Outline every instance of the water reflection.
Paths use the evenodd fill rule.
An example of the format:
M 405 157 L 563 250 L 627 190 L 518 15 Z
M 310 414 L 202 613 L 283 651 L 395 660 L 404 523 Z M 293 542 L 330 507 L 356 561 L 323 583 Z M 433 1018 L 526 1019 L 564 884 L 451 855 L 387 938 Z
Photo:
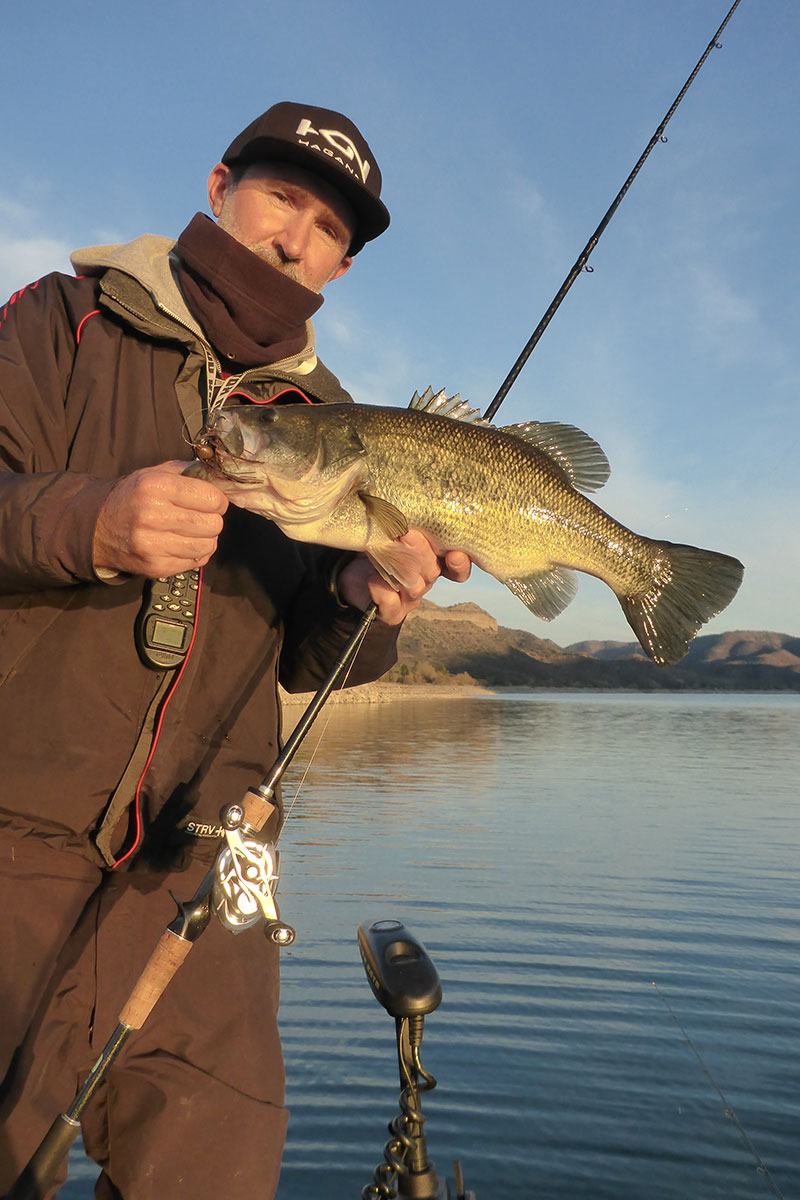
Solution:
M 352 934 L 359 920 L 390 914 L 405 918 L 430 946 L 445 983 L 445 1005 L 429 1022 L 429 1058 L 444 1087 L 431 1098 L 431 1137 L 440 1162 L 461 1153 L 482 1200 L 519 1193 L 548 1197 L 758 1197 L 771 1193 L 651 982 L 656 978 L 788 1195 L 800 1188 L 800 1165 L 791 1126 L 800 1114 L 796 1043 L 800 1028 L 795 981 L 798 828 L 796 794 L 800 708 L 795 697 L 509 696 L 440 704 L 338 709 L 302 793 L 285 835 L 284 905 L 303 931 L 284 968 L 284 1023 L 294 1114 L 281 1198 L 299 1200 L 317 1195 L 319 1156 L 329 1162 L 326 1190 L 332 1197 L 360 1194 L 396 1102 L 390 1028 L 362 981 Z M 347 1112 L 339 1111 L 345 1082 Z
M 368 779 L 373 788 L 417 788 L 422 780 L 437 786 L 441 783 L 436 777 L 440 765 L 450 766 L 456 756 L 466 770 L 483 773 L 495 767 L 502 728 L 501 706 L 491 703 L 476 709 L 475 699 L 403 701 L 393 704 L 356 704 L 333 707 L 319 719 L 301 752 L 301 763 L 314 754 L 314 785 L 323 785 L 332 779 L 339 784 L 351 773 L 354 780 Z
M 689 696 L 573 693 L 336 708 L 309 766 L 310 745 L 286 786 L 287 802 L 309 767 L 283 837 L 282 907 L 300 935 L 284 958 L 282 1026 L 288 1065 L 292 1119 L 279 1200 L 357 1197 L 370 1176 L 397 1105 L 392 1022 L 373 1000 L 360 966 L 354 935 L 358 922 L 388 915 L 402 918 L 427 942 L 444 982 L 445 1004 L 427 1021 L 423 1058 L 441 1081 L 427 1103 L 432 1152 L 441 1169 L 459 1155 L 481 1200 L 531 1195 L 540 1200 L 760 1200 L 774 1194 L 665 1005 L 667 998 L 784 1195 L 800 1195 L 800 1003 L 797 992 L 800 703 L 794 696 Z

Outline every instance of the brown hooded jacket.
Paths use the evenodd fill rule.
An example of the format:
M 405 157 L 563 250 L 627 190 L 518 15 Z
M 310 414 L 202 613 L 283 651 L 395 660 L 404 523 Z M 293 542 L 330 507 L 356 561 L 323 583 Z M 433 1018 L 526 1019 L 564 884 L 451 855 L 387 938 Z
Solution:
M 203 572 L 195 642 L 181 674 L 170 680 L 153 739 L 140 737 L 163 674 L 143 666 L 134 647 L 133 626 L 142 601 L 142 578 L 122 578 L 111 585 L 98 579 L 91 562 L 92 537 L 99 509 L 118 477 L 145 466 L 190 456 L 187 443 L 198 434 L 210 395 L 222 384 L 222 370 L 177 287 L 169 239 L 146 236 L 124 246 L 99 248 L 72 256 L 79 278 L 54 273 L 16 294 L 0 314 L 0 726 L 3 750 L 0 827 L 45 839 L 101 861 L 94 839 L 136 746 L 152 753 L 130 796 L 129 816 L 111 832 L 112 858 L 119 859 L 143 839 L 152 861 L 169 860 L 173 848 L 218 825 L 220 808 L 260 780 L 277 755 L 280 732 L 277 681 L 293 692 L 319 685 L 359 615 L 338 607 L 327 586 L 331 552 L 291 542 L 270 522 L 231 506 L 217 552 Z M 263 401 L 293 388 L 322 403 L 351 399 L 315 356 L 310 325 L 308 345 L 294 358 L 244 372 L 235 393 Z M 348 682 L 372 679 L 393 665 L 396 632 L 378 624 L 369 636 Z

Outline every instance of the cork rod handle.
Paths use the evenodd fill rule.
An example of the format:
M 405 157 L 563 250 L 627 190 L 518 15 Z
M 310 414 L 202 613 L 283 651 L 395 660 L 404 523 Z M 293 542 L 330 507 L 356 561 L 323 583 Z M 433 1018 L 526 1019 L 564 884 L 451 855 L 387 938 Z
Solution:
M 167 930 L 160 939 L 157 945 L 119 1016 L 120 1023 L 124 1024 L 133 1029 L 141 1028 L 158 1000 L 174 975 L 185 959 L 193 943 Z

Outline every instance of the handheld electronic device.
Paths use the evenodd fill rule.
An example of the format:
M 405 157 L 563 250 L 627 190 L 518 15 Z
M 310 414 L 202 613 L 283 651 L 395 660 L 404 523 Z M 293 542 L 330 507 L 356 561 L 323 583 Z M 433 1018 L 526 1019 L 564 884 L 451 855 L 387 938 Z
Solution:
M 172 669 L 181 665 L 190 646 L 196 618 L 200 579 L 199 568 L 171 576 L 147 581 L 144 589 L 142 605 L 134 627 L 134 633 L 137 650 L 144 664 L 154 670 Z

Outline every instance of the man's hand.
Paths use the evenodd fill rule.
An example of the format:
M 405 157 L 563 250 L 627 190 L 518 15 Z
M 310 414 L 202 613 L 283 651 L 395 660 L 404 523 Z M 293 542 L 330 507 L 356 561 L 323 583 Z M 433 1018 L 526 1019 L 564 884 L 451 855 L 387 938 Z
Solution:
M 155 578 L 172 575 L 204 565 L 215 551 L 228 501 L 221 491 L 208 482 L 182 476 L 187 462 L 172 461 L 139 470 L 121 478 L 108 495 L 99 513 L 93 541 L 93 563 L 95 567 Z
M 365 555 L 360 555 L 342 569 L 337 582 L 338 592 L 343 601 L 363 610 L 373 601 L 377 606 L 379 618 L 387 625 L 399 625 L 408 613 L 418 607 L 422 598 L 440 575 L 457 582 L 465 582 L 471 571 L 471 559 L 462 551 L 449 551 L 440 560 L 424 534 L 417 530 L 411 530 L 399 540 L 416 552 L 419 574 L 417 581 L 397 592 L 380 577 Z

